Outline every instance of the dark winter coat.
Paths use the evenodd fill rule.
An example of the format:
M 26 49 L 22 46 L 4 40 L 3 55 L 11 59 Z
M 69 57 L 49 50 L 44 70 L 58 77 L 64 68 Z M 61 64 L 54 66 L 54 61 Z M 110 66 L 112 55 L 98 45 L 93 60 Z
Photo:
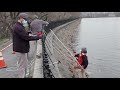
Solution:
M 81 54 L 77 54 L 74 56 L 80 58 L 80 60 L 82 60 L 80 64 L 80 61 L 78 61 L 80 65 L 81 64 L 82 65 L 84 69 L 86 69 L 88 65 L 88 57 L 85 55 L 81 55 L 83 56 L 79 57 L 80 55 Z M 79 59 L 78 59 L 78 60 L 79 60 Z
M 13 29 L 13 51 L 18 52 L 24 53 L 28 53 L 29 52 L 30 44 L 29 46 L 29 41 L 36 40 L 38 40 L 42 37 L 34 36 L 29 36 L 29 35 L 26 31 L 24 27 L 21 23 L 18 22 L 14 24 Z

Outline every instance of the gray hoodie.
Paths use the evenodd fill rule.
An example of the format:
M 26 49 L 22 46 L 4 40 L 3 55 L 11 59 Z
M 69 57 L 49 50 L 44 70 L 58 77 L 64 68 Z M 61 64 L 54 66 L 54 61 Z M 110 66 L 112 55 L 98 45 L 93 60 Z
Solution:
M 47 22 L 42 20 L 36 19 L 32 21 L 30 25 L 31 29 L 34 35 L 35 34 L 38 32 L 42 31 L 43 27 L 43 25 L 46 25 L 50 23 Z

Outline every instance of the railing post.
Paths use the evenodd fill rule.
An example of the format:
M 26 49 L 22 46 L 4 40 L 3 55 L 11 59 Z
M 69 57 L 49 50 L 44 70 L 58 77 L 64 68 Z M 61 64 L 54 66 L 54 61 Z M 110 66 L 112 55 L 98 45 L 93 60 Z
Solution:
M 45 41 L 46 37 L 43 33 L 42 40 L 42 46 L 43 54 L 42 52 L 43 60 L 43 72 L 44 78 L 55 78 L 53 74 L 50 69 L 49 64 L 48 57 L 48 53 L 46 52 Z M 44 34 L 44 29 L 43 32 Z

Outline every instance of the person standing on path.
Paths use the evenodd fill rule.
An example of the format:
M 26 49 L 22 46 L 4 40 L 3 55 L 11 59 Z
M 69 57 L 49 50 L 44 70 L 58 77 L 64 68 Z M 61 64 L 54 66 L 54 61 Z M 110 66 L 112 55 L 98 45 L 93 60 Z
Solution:
M 24 78 L 26 74 L 26 70 L 28 65 L 28 61 L 27 54 L 29 52 L 30 46 L 29 41 L 36 40 L 38 40 L 42 38 L 42 36 L 29 36 L 28 32 L 25 30 L 24 24 L 28 19 L 29 15 L 28 17 L 28 14 L 24 13 L 20 13 L 18 16 L 18 20 L 13 26 L 13 51 L 17 52 L 16 53 L 17 58 L 18 62 L 18 69 L 19 71 L 18 78 Z

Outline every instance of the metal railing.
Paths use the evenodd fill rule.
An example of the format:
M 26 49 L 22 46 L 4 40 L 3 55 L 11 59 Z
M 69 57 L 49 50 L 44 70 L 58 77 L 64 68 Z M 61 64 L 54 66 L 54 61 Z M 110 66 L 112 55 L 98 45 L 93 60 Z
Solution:
M 43 72 L 44 78 L 55 78 L 49 67 L 49 62 L 48 57 L 51 61 L 52 62 L 51 58 L 50 58 L 48 53 L 47 53 L 45 45 L 47 45 L 45 42 L 46 38 L 45 34 L 43 34 L 42 39 L 42 47 L 43 51 L 42 49 L 43 53 L 42 51 L 43 56 L 42 54 L 43 58 Z
M 55 69 L 55 65 L 53 64 L 59 64 L 59 63 L 63 65 L 65 71 L 69 71 L 68 75 L 70 73 L 72 72 L 68 69 L 75 67 L 74 66 L 73 62 L 74 63 L 76 63 L 81 69 L 81 73 L 78 74 L 81 74 L 81 78 L 85 77 L 88 78 L 85 74 L 82 73 L 86 73 L 84 69 L 78 62 L 70 50 L 65 46 L 63 42 L 61 42 L 61 41 L 51 29 L 49 35 L 48 34 L 48 33 L 44 31 L 44 34 L 43 34 L 45 38 L 43 39 L 44 41 L 42 42 L 44 42 L 43 46 L 44 44 L 44 48 L 43 52 L 44 50 L 47 54 L 47 61 L 46 59 L 42 61 L 45 61 L 46 63 L 50 62 L 48 61 L 48 57 L 49 59 L 54 67 Z M 54 55 L 56 51 L 57 55 L 58 54 L 61 59 L 62 60 L 57 60 L 59 59 L 55 58 L 58 63 L 54 63 L 50 57 L 53 53 Z M 72 74 L 74 75 L 76 72 L 74 70 L 74 68 Z M 55 76 L 53 74 L 52 72 L 52 74 L 54 77 L 55 79 Z M 51 51 L 52 49 L 50 48 L 53 48 L 53 51 Z M 49 67 L 49 64 L 45 64 L 48 65 Z M 47 70 L 50 72 L 52 71 Z M 45 50 L 46 47 L 47 50 Z M 51 42 L 51 46 L 50 44 Z

